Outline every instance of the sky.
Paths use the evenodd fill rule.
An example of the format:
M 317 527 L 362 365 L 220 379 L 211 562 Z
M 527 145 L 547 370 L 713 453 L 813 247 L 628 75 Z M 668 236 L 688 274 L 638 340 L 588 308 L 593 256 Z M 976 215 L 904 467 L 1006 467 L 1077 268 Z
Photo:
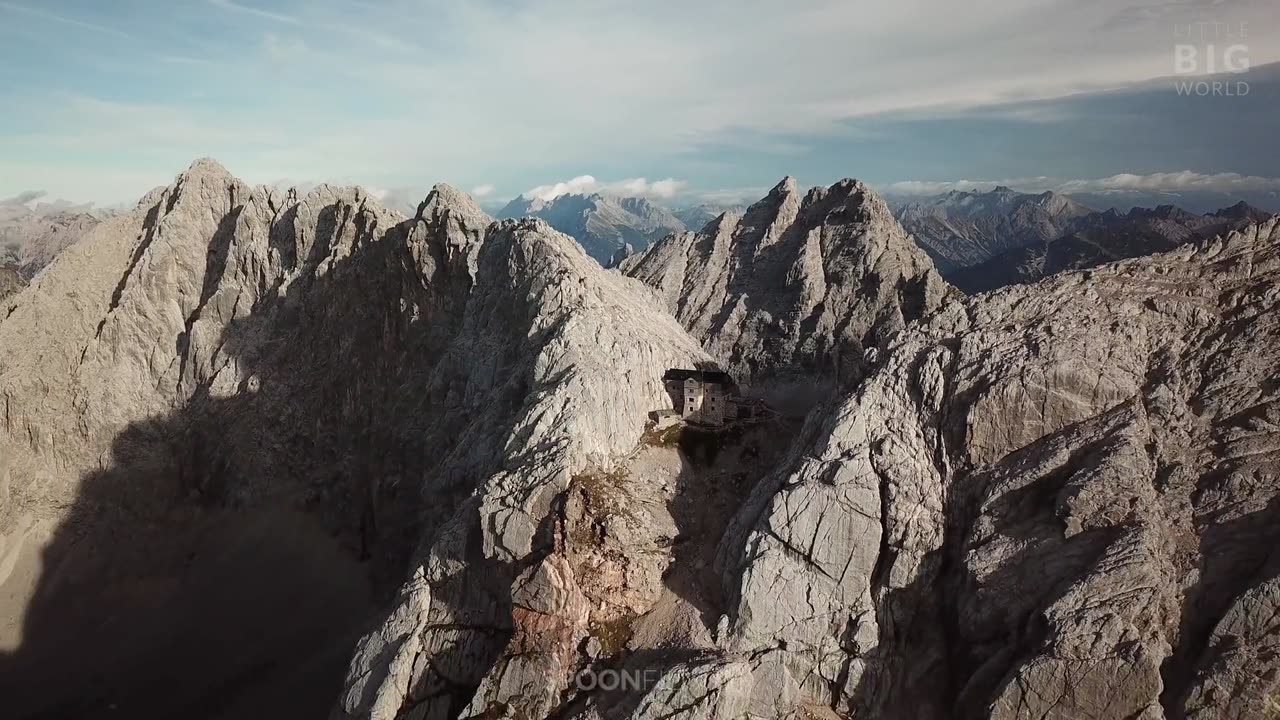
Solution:
M 1275 0 L 792 0 L 465 0 L 111 0 L 0 0 L 0 198 L 37 190 L 74 202 L 126 203 L 169 181 L 198 157 L 212 156 L 248 183 L 358 183 L 378 193 L 421 197 L 436 182 L 445 181 L 491 203 L 517 196 L 603 190 L 668 199 L 736 202 L 757 197 L 787 174 L 810 186 L 852 176 L 905 194 L 987 183 L 1064 187 L 1255 188 L 1280 193 L 1280 63 L 1280 17 Z M 1180 92 L 1178 83 L 1204 81 L 1207 95 Z

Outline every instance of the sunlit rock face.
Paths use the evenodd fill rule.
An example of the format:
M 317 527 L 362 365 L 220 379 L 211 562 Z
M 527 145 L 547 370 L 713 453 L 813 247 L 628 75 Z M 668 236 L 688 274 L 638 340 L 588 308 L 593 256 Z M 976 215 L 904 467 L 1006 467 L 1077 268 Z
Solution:
M 951 291 L 934 270 L 931 262 L 902 229 L 882 200 L 858 180 L 844 180 L 828 188 L 815 188 L 802 195 L 791 178 L 786 178 L 764 198 L 739 215 L 726 213 L 699 232 L 673 235 L 640 254 L 623 260 L 619 269 L 651 286 L 691 334 L 742 380 L 759 381 L 785 375 L 855 379 L 862 377 L 867 351 L 879 347 L 906 325 L 932 312 Z

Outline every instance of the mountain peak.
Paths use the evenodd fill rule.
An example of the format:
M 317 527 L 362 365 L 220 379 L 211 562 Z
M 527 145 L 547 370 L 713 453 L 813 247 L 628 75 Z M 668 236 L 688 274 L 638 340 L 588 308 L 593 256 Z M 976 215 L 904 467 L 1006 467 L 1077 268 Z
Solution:
M 793 194 L 797 192 L 797 181 L 793 176 L 787 175 L 782 178 L 771 190 L 769 195 L 782 194 Z
M 469 219 L 479 221 L 482 217 L 487 224 L 489 217 L 479 206 L 469 194 L 456 189 L 445 183 L 437 183 L 418 207 L 418 217 L 437 214 L 442 209 L 450 209 Z
M 753 381 L 795 372 L 800 368 L 822 368 L 832 380 L 854 381 L 862 371 L 866 348 L 884 343 L 907 323 L 934 309 L 949 292 L 925 254 L 914 245 L 880 197 L 853 178 L 810 190 L 801 198 L 793 178 L 787 177 L 740 217 L 727 213 L 698 232 L 673 235 L 622 264 L 623 271 L 652 287 L 684 325 L 722 365 Z
M 186 171 L 181 176 L 188 179 L 203 177 L 230 180 L 234 179 L 230 172 L 220 163 L 215 159 L 211 157 L 201 157 L 193 161 Z

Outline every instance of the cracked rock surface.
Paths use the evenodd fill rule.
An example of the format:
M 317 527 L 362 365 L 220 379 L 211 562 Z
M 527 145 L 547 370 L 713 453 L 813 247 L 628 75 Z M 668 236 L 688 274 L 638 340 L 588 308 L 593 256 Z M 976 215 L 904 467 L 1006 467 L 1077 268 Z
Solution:
M 721 547 L 726 591 L 737 595 L 730 655 L 751 663 L 753 717 L 774 717 L 820 705 L 843 715 L 895 717 L 1096 718 L 1267 717 L 1276 700 L 1275 554 L 1280 500 L 1280 391 L 1275 370 L 1280 364 L 1280 224 L 1272 220 L 1198 246 L 953 303 L 897 339 L 865 383 L 821 420 L 806 448 L 748 501 Z

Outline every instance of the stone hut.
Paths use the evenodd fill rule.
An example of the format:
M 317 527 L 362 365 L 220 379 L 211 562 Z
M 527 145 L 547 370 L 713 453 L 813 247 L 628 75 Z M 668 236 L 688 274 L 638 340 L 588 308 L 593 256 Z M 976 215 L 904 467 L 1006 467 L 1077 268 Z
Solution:
M 717 426 L 722 425 L 728 420 L 735 419 L 734 406 L 737 397 L 738 389 L 731 376 L 723 371 L 683 369 L 671 369 L 664 376 L 663 381 L 673 401 L 675 410 L 685 421 Z

